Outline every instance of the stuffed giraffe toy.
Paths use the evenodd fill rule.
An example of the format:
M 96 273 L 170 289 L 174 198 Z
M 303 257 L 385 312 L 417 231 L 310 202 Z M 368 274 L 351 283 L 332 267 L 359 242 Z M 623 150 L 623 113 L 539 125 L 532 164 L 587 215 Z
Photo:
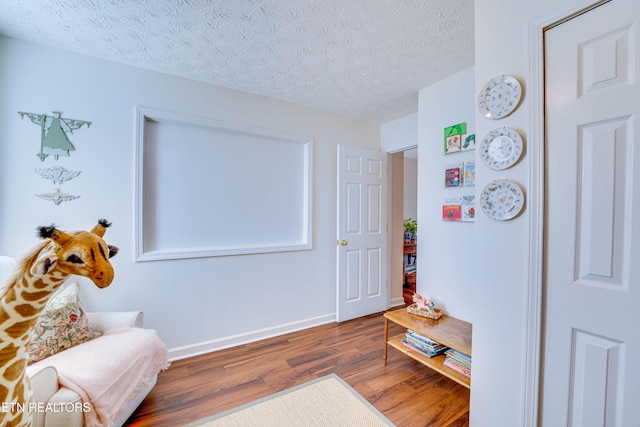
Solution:
M 117 254 L 118 248 L 106 244 L 102 238 L 110 224 L 102 218 L 91 231 L 64 232 L 53 226 L 38 228 L 38 236 L 47 240 L 38 245 L 18 264 L 14 273 L 0 292 L 0 426 L 31 426 L 33 413 L 31 388 L 26 371 L 31 334 L 39 315 L 54 292 L 70 275 L 77 275 L 89 278 L 101 289 L 110 285 L 115 274 L 109 259 Z

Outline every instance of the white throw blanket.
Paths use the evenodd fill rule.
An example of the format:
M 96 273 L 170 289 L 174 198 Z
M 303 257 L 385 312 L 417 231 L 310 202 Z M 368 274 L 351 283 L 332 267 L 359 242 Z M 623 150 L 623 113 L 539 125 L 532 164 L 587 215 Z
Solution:
M 58 373 L 60 385 L 75 391 L 91 409 L 84 413 L 86 427 L 110 426 L 119 413 L 137 393 L 142 388 L 148 385 L 153 378 L 159 371 L 168 367 L 166 347 L 158 337 L 154 330 L 139 328 L 120 328 L 107 331 L 102 336 L 49 357 L 32 366 L 47 365 L 54 366 Z

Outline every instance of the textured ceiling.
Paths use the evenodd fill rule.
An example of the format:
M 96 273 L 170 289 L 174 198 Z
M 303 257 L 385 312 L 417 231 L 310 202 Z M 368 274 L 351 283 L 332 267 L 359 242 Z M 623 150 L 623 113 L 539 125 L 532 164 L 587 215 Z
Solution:
M 0 34 L 131 65 L 334 112 L 376 123 L 383 123 L 417 111 L 418 90 L 473 65 L 473 0 L 0 0 Z

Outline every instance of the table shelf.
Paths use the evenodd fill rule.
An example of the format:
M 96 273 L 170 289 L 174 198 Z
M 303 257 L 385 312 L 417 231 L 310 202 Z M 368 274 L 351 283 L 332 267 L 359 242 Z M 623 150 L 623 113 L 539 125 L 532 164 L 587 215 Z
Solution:
M 401 334 L 388 338 L 388 322 L 390 321 L 425 336 L 446 346 L 471 356 L 471 340 L 472 324 L 444 315 L 438 320 L 424 318 L 409 313 L 405 310 L 400 309 L 384 313 L 385 323 L 384 338 L 385 336 L 384 359 L 385 366 L 387 361 L 387 349 L 389 345 L 422 364 L 470 389 L 471 379 L 444 365 L 445 358 L 444 354 L 433 357 L 426 356 L 402 344 L 405 334 Z

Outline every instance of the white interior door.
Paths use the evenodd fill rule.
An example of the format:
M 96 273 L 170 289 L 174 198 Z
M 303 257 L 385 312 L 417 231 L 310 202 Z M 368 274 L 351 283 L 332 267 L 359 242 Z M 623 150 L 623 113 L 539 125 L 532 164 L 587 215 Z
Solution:
M 337 320 L 342 321 L 382 311 L 388 308 L 387 265 L 387 153 L 348 146 L 338 146 L 338 178 L 337 283 Z
M 543 426 L 640 426 L 640 371 L 636 365 L 640 358 L 640 184 L 640 147 L 635 147 L 640 135 L 640 88 L 637 83 L 640 11 L 639 0 L 614 0 L 545 31 L 546 167 L 547 196 L 545 298 L 545 317 L 541 416 Z

